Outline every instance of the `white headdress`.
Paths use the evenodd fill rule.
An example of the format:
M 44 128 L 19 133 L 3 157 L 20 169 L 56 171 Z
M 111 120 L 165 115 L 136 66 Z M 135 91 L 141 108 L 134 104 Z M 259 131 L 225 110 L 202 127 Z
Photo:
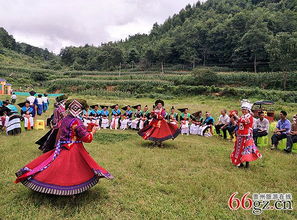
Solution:
M 251 111 L 253 105 L 249 100 L 245 99 L 244 98 L 241 102 L 241 107 L 242 109 L 246 109 L 250 111 Z

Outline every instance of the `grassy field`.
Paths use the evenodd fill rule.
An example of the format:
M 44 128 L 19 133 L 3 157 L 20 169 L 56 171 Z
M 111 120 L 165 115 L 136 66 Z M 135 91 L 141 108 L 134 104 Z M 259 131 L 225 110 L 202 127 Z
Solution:
M 240 198 L 245 192 L 258 193 L 293 193 L 293 199 L 297 197 L 296 184 L 297 186 L 296 154 L 287 155 L 279 151 L 271 151 L 267 149 L 260 149 L 263 158 L 251 164 L 251 169 L 239 169 L 231 165 L 229 156 L 233 148 L 233 143 L 216 137 L 206 138 L 195 136 L 179 136 L 175 141 L 167 141 L 164 148 L 153 147 L 150 142 L 142 140 L 134 131 L 116 131 L 102 130 L 97 133 L 93 143 L 84 145 L 95 160 L 114 175 L 115 179 L 111 181 L 103 180 L 89 191 L 75 197 L 61 197 L 45 195 L 33 192 L 21 185 L 14 184 L 14 173 L 25 164 L 41 154 L 34 142 L 47 131 L 33 131 L 24 132 L 18 137 L 9 137 L 3 134 L 1 135 L 0 148 L 1 156 L 0 169 L 2 176 L 0 183 L 0 219 L 250 219 L 257 218 L 248 210 L 231 211 L 226 203 L 233 192 L 238 192 Z M 216 118 L 221 108 L 238 109 L 239 105 L 239 100 L 198 96 L 172 100 L 165 100 L 167 110 L 173 105 L 177 107 L 189 107 L 192 112 L 199 110 L 211 111 Z M 102 98 L 87 96 L 88 103 L 111 104 L 148 104 L 152 107 L 154 99 L 131 99 Z M 297 211 L 265 211 L 259 218 L 264 219 L 297 219 Z M 276 106 L 277 111 L 284 108 L 292 115 L 297 104 L 287 104 L 281 103 Z

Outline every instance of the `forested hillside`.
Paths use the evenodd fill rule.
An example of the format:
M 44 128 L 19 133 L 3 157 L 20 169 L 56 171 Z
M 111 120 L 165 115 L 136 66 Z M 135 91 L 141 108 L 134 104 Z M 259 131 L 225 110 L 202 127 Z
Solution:
M 45 60 L 47 60 L 54 59 L 55 55 L 46 49 L 39 48 L 25 43 L 21 43 L 17 42 L 16 41 L 13 36 L 8 33 L 3 27 L 0 27 L 0 52 L 1 54 L 5 53 L 5 49 L 11 50 L 16 52 L 22 54 L 35 58 L 39 58 Z
M 150 34 L 139 34 L 132 36 L 125 40 L 103 44 L 98 47 L 87 45 L 80 47 L 68 47 L 62 50 L 60 54 L 63 64 L 77 70 L 113 70 L 121 68 L 132 68 L 137 67 L 142 70 L 156 66 L 160 69 L 164 65 L 190 69 L 198 65 L 217 66 L 227 67 L 238 70 L 267 71 L 285 71 L 296 69 L 297 39 L 297 0 L 209 0 L 204 3 L 198 2 L 194 5 L 188 5 L 178 13 L 169 18 L 162 24 L 154 24 Z

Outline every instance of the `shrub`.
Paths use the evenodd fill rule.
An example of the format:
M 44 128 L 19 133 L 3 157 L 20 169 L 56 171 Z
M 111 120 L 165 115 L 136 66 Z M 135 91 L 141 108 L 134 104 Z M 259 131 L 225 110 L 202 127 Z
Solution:
M 192 74 L 195 86 L 196 85 L 205 85 L 207 86 L 216 85 L 218 81 L 218 74 L 210 69 L 203 69 L 197 68 L 192 71 Z

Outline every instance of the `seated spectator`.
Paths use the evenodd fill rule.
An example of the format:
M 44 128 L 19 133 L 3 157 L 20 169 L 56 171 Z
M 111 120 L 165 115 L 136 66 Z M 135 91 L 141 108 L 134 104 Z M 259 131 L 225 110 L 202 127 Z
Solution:
M 180 116 L 180 121 L 181 125 L 180 126 L 182 136 L 184 134 L 189 135 L 190 128 L 189 130 L 189 125 L 192 120 L 193 116 L 189 113 L 188 112 L 189 109 L 188 108 L 185 108 L 181 109 L 177 109 L 181 112 L 182 112 Z
M 206 136 L 206 132 L 208 130 L 210 130 L 210 134 L 207 135 L 207 136 L 211 135 L 209 136 L 213 135 L 212 127 L 214 123 L 214 119 L 209 112 L 206 112 L 206 117 L 202 124 L 199 128 L 198 131 L 198 135 L 205 136 Z
M 230 135 L 231 139 L 235 138 L 234 137 L 234 135 L 238 127 L 237 124 L 237 122 L 234 116 L 230 116 L 230 121 L 227 127 L 227 130 Z
M 276 129 L 274 132 L 273 136 L 271 137 L 272 145 L 271 150 L 272 150 L 276 149 L 280 140 L 287 138 L 287 135 L 290 133 L 291 129 L 291 122 L 286 118 L 287 116 L 287 112 L 283 111 L 281 111 L 280 114 L 280 119 L 277 124 Z
M 17 135 L 21 133 L 21 116 L 19 116 L 17 112 L 14 112 L 12 111 L 6 114 L 8 115 L 5 122 L 5 127 L 7 135 Z
M 18 113 L 18 111 L 17 107 L 11 104 L 10 104 L 9 100 L 7 100 L 3 102 L 3 106 L 8 108 L 13 112 Z
M 198 111 L 198 112 L 192 114 L 193 117 L 191 126 L 190 127 L 190 134 L 197 135 L 198 135 L 199 128 L 203 122 L 202 111 Z
M 293 118 L 293 122 L 291 126 L 291 131 L 287 136 L 287 144 L 286 149 L 284 149 L 285 152 L 290 153 L 291 153 L 292 149 L 294 143 L 297 143 L 297 116 L 296 114 Z
M 217 134 L 221 136 L 220 130 L 224 131 L 223 132 L 223 135 L 224 139 L 227 139 L 227 127 L 230 121 L 230 117 L 227 115 L 227 111 L 225 109 L 221 111 L 221 116 L 220 114 L 219 120 L 215 126 L 216 132 Z
M 21 114 L 24 119 L 24 126 L 26 130 L 30 130 L 33 129 L 34 125 L 34 120 L 32 116 L 33 111 L 34 111 L 32 107 L 30 107 L 30 102 L 26 101 L 25 103 L 20 103 L 19 106 L 23 106 L 21 108 Z
M 267 120 L 264 116 L 264 112 L 258 112 L 259 118 L 255 120 L 254 125 L 253 134 L 254 142 L 257 146 L 257 141 L 258 137 L 268 136 L 269 123 L 268 118 Z

